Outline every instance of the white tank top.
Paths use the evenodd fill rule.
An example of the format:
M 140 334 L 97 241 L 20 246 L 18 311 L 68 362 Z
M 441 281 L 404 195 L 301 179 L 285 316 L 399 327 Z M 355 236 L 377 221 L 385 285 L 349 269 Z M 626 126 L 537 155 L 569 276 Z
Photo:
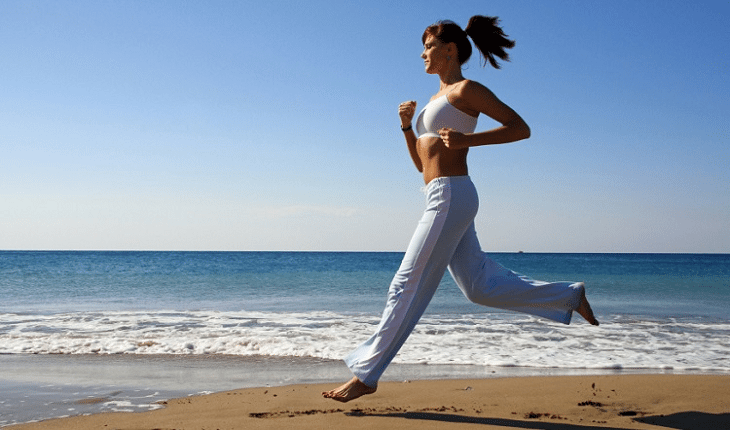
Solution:
M 442 128 L 451 128 L 462 133 L 473 133 L 477 124 L 477 117 L 473 117 L 451 105 L 446 93 L 428 103 L 421 111 L 418 116 L 416 123 L 416 130 L 419 137 L 440 137 L 437 131 Z

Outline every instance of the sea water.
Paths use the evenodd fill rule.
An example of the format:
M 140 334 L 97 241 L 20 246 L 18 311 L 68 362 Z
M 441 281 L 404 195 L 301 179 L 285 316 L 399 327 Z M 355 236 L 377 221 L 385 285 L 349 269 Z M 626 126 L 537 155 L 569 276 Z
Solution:
M 76 384 L 113 406 L 130 402 L 130 395 L 121 400 L 107 395 L 108 387 L 89 388 L 94 384 L 79 377 L 95 368 L 118 375 L 125 367 L 158 374 L 188 356 L 182 367 L 204 373 L 211 363 L 226 375 L 236 375 L 237 386 L 263 385 L 265 370 L 288 369 L 288 377 L 275 379 L 283 383 L 308 382 L 315 373 L 323 380 L 345 377 L 325 371 L 372 334 L 382 312 L 390 280 L 398 267 L 403 253 L 323 252 L 142 252 L 0 251 L 0 383 L 10 399 L 0 401 L 0 425 L 34 417 L 17 414 L 19 392 L 37 389 L 46 394 L 60 384 Z M 530 316 L 482 307 L 468 302 L 447 273 L 422 320 L 394 360 L 394 368 L 417 365 L 414 375 L 467 376 L 470 369 L 491 369 L 500 375 L 514 370 L 579 372 L 624 371 L 730 373 L 730 254 L 582 254 L 496 253 L 489 255 L 506 267 L 541 281 L 585 281 L 588 296 L 602 326 L 593 328 L 576 315 L 569 326 Z M 179 380 L 159 377 L 155 383 L 188 388 Z M 59 381 L 60 368 L 78 369 L 69 380 Z M 152 386 L 138 395 L 139 399 L 161 397 Z M 259 370 L 237 374 L 242 362 Z M 84 410 L 77 405 L 64 409 L 68 414 L 80 413 Z

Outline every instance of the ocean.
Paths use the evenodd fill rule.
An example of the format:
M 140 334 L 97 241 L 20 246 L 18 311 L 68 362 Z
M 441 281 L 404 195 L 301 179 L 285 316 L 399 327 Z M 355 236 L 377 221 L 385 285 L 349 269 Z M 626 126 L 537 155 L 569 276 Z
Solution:
M 342 382 L 350 375 L 340 360 L 373 332 L 382 312 L 388 287 L 403 254 L 392 252 L 186 252 L 0 251 L 0 393 L 0 426 L 51 417 L 108 410 L 144 410 L 157 408 L 156 400 L 227 389 L 297 383 Z M 508 268 L 536 279 L 550 281 L 583 281 L 601 327 L 590 326 L 577 315 L 569 326 L 525 315 L 482 307 L 468 302 L 447 273 L 427 311 L 385 375 L 384 379 L 479 377 L 630 372 L 651 373 L 730 373 L 730 254 L 593 254 L 495 253 L 491 257 Z

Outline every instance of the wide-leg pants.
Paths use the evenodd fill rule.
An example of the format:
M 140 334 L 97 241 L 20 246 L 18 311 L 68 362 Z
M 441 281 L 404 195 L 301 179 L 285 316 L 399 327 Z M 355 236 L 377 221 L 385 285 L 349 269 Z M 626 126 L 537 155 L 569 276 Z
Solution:
M 478 197 L 475 187 L 468 176 L 435 178 L 426 187 L 427 206 L 408 247 L 400 267 L 391 283 L 385 308 L 380 322 L 374 334 L 344 359 L 355 376 L 367 386 L 376 387 L 379 379 L 415 326 L 427 307 L 447 268 L 466 297 L 473 302 L 486 306 L 523 312 L 568 324 L 573 311 L 578 307 L 584 287 L 582 283 L 564 282 L 551 283 L 533 280 L 503 267 L 492 260 L 482 251 L 475 232 L 474 221 L 478 208 Z

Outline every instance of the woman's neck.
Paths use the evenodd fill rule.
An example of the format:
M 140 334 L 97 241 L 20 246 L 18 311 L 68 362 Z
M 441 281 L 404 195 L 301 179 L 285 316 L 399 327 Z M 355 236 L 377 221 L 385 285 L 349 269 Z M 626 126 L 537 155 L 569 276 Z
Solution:
M 452 66 L 447 69 L 444 73 L 439 74 L 440 82 L 440 91 L 443 90 L 449 86 L 461 81 L 465 79 L 462 74 L 460 66 L 456 63 L 452 63 Z

